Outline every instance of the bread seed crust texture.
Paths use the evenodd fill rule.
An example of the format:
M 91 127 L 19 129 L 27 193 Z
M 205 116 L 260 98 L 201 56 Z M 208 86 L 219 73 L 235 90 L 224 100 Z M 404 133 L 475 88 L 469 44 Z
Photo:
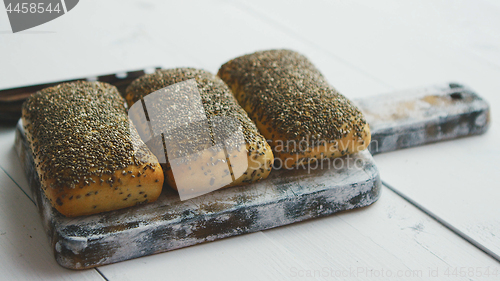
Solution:
M 55 208 L 64 215 L 71 216 L 85 215 L 127 207 L 156 200 L 162 190 L 163 174 L 156 158 L 144 145 L 128 117 L 123 99 L 115 87 L 103 82 L 81 82 L 65 83 L 39 91 L 23 104 L 23 123 L 27 139 L 32 150 L 37 171 L 45 194 Z
M 302 162 L 309 162 L 318 159 L 337 157 L 363 150 L 367 147 L 370 141 L 369 127 L 362 113 L 354 104 L 333 88 L 315 66 L 304 56 L 296 52 L 288 50 L 269 50 L 242 56 L 228 62 L 221 67 L 218 74 L 231 88 L 238 101 L 257 125 L 262 134 L 270 141 L 276 156 L 292 166 Z M 294 145 L 289 144 L 294 141 Z

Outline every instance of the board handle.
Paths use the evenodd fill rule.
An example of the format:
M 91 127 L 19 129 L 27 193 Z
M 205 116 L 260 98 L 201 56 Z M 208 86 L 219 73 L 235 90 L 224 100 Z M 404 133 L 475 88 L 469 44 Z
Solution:
M 488 130 L 490 122 L 490 108 L 488 103 L 468 87 L 455 83 L 448 83 L 412 90 L 403 91 L 360 99 L 354 101 L 364 114 L 370 126 L 372 138 L 369 148 L 372 155 L 416 146 L 468 136 L 483 134 Z

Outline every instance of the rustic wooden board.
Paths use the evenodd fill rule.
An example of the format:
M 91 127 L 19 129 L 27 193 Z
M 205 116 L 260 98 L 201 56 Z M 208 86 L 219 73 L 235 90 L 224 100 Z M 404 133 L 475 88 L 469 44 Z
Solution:
M 18 126 L 16 138 L 16 149 L 26 170 L 31 188 L 42 218 L 43 223 L 53 246 L 56 259 L 62 266 L 75 269 L 88 268 L 175 249 L 232 236 L 271 228 L 317 217 L 325 216 L 336 212 L 370 205 L 380 197 L 381 180 L 378 171 L 369 152 L 365 151 L 356 155 L 342 158 L 345 166 L 339 169 L 329 168 L 309 170 L 288 170 L 274 171 L 270 177 L 264 181 L 247 186 L 237 187 L 216 191 L 209 194 L 185 201 L 181 201 L 173 190 L 166 188 L 158 200 L 151 204 L 89 216 L 66 218 L 55 210 L 41 191 L 39 180 L 35 171 L 31 153 L 21 130 Z
M 95 20 L 82 26 L 74 15 L 63 24 L 42 27 L 30 34 L 13 36 L 1 35 L 6 44 L 1 44 L 3 68 L 1 84 L 5 87 L 50 80 L 59 77 L 71 78 L 101 71 L 111 72 L 117 69 L 134 69 L 145 64 L 155 65 L 162 61 L 168 67 L 190 65 L 217 71 L 220 63 L 239 55 L 256 50 L 280 47 L 293 47 L 310 57 L 335 87 L 350 97 L 362 96 L 452 79 L 467 82 L 491 102 L 493 119 L 500 108 L 493 98 L 497 95 L 500 59 L 498 28 L 500 20 L 498 3 L 492 0 L 478 1 L 421 1 L 412 3 L 389 0 L 380 2 L 358 1 L 243 2 L 248 8 L 233 1 L 209 1 L 188 5 L 178 2 L 173 10 L 189 13 L 196 21 L 165 33 L 165 28 L 181 21 L 183 13 L 165 18 L 160 13 L 174 4 L 149 1 L 126 1 L 113 16 L 105 13 L 117 5 L 111 1 L 98 11 L 94 5 L 80 6 L 76 15 L 83 20 L 92 15 Z M 349 269 L 350 265 L 391 269 L 424 268 L 440 265 L 440 280 L 446 279 L 442 274 L 447 266 L 489 265 L 487 257 L 454 235 L 386 189 L 377 203 L 367 209 L 256 233 L 168 253 L 119 263 L 100 268 L 109 280 L 140 279 L 163 280 L 167 274 L 169 279 L 240 280 L 290 280 L 290 266 L 309 262 L 312 266 L 305 269 Z M 495 145 L 500 127 L 494 121 L 487 135 L 375 156 L 382 178 L 413 199 L 464 231 L 471 230 L 481 236 L 490 232 L 497 237 L 500 229 L 487 228 L 492 223 L 498 223 L 498 185 L 493 176 L 500 155 Z M 26 182 L 11 151 L 14 135 L 10 130 L 1 152 L 9 152 L 8 158 L 0 159 L 0 163 L 16 181 Z M 51 273 L 52 268 L 30 266 L 4 269 L 19 272 L 18 278 L 40 272 Z M 6 252 L 2 249 L 0 253 L 7 253 L 0 260 L 7 260 L 15 255 L 27 257 L 32 251 Z M 21 245 L 29 245 L 30 238 L 22 231 L 12 238 Z M 488 280 L 484 277 L 467 278 L 454 277 L 449 280 Z M 209 27 L 211 32 L 199 32 L 199 22 Z M 173 49 L 173 38 L 181 38 L 183 42 Z M 119 16 L 128 13 L 136 13 L 133 19 Z M 324 36 L 324 27 L 336 36 Z M 200 47 L 199 42 L 218 42 Z M 499 247 L 500 243 L 492 240 L 490 246 Z M 34 212 L 25 217 L 39 219 Z M 259 11 L 268 12 L 269 18 L 262 16 Z M 62 278 L 69 279 L 75 278 L 66 273 Z M 48 253 L 40 258 L 52 259 Z M 359 277 L 351 279 L 372 280 Z M 32 245 L 38 251 L 39 244 Z
M 360 99 L 354 101 L 364 113 L 370 125 L 372 132 L 372 140 L 369 149 L 373 155 L 380 153 L 441 141 L 455 139 L 461 137 L 482 134 L 488 130 L 490 122 L 490 115 L 489 104 L 468 87 L 455 83 L 447 83 L 428 87 L 403 91 Z
M 39 180 L 33 165 L 32 155 L 24 137 L 22 126 L 18 125 L 16 136 L 16 149 L 26 171 L 32 192 L 42 217 L 43 224 L 51 241 L 58 263 L 65 267 L 77 269 L 88 268 L 175 249 L 232 236 L 271 228 L 369 205 L 376 201 L 380 195 L 380 175 L 368 151 L 339 159 L 335 162 L 322 162 L 323 166 L 314 169 L 274 170 L 268 179 L 252 185 L 221 190 L 186 201 L 180 201 L 175 192 L 166 187 L 158 201 L 147 205 L 90 216 L 74 218 L 66 218 L 53 209 L 41 190 Z M 467 88 L 453 84 L 448 84 L 414 91 L 355 101 L 365 112 L 372 127 L 372 138 L 380 143 L 373 152 L 382 152 L 485 132 L 489 124 L 489 107 L 483 100 Z

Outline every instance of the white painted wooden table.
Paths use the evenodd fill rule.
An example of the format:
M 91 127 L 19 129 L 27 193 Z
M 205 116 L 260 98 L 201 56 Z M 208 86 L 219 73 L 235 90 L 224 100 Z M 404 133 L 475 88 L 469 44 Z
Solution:
M 469 85 L 490 102 L 492 113 L 492 126 L 486 135 L 462 139 L 379 155 L 375 157 L 384 182 L 398 192 L 385 187 L 381 199 L 372 206 L 323 218 L 88 270 L 73 271 L 62 268 L 54 260 L 20 165 L 13 149 L 14 128 L 0 127 L 0 280 L 44 279 L 49 280 L 198 280 L 447 280 L 500 280 L 500 184 L 497 180 L 500 160 L 500 147 L 495 143 L 500 137 L 499 115 L 500 107 L 500 1 L 490 0 L 459 1 L 451 0 L 398 1 L 394 0 L 366 1 L 218 1 L 88 1 L 82 1 L 68 14 L 44 25 L 16 34 L 11 33 L 5 10 L 0 7 L 0 88 L 10 87 L 159 65 L 164 67 L 193 66 L 216 72 L 221 64 L 234 57 L 261 49 L 290 48 L 305 54 L 316 64 L 333 85 L 348 97 L 355 98 L 454 80 Z

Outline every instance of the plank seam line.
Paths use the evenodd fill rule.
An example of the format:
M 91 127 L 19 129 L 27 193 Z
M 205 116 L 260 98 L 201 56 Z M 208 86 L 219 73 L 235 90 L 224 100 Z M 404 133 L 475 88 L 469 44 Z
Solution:
M 105 281 L 109 281 L 109 280 L 97 267 L 95 268 L 94 268 L 98 273 Z
M 412 205 L 429 216 L 440 224 L 454 233 L 474 246 L 478 249 L 494 259 L 500 263 L 500 255 L 498 255 L 481 244 L 457 228 L 452 225 L 429 210 L 406 195 L 384 181 L 382 181 L 382 184 Z
M 22 193 L 26 195 L 31 202 L 36 206 L 36 204 L 34 200 L 23 190 L 20 186 L 11 176 L 3 167 L 3 166 L 0 165 L 0 169 L 7 175 L 22 192 Z M 97 272 L 104 280 L 109 281 L 109 280 L 98 268 L 94 268 Z M 37 211 L 38 213 L 38 210 Z
M 11 176 L 3 167 L 4 166 L 0 166 L 0 168 L 14 183 L 28 198 L 36 207 L 36 204 L 34 200 L 24 191 L 21 187 Z

